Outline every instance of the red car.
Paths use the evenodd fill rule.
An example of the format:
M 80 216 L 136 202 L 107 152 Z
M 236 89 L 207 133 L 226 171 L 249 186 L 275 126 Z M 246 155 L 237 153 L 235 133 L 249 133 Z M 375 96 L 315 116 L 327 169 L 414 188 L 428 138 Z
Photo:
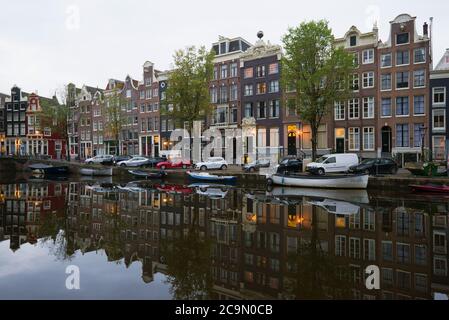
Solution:
M 169 169 L 177 169 L 181 168 L 186 169 L 191 167 L 191 162 L 189 161 L 185 161 L 181 159 L 174 159 L 171 161 L 167 161 L 158 163 L 156 166 L 157 168 L 162 170 Z

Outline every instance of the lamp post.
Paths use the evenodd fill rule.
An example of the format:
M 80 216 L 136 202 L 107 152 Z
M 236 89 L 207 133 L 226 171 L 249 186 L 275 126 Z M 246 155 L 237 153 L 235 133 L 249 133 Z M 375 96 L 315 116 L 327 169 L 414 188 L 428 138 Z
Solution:
M 421 143 L 421 158 L 423 163 L 425 162 L 424 147 L 425 138 L 426 134 L 427 127 L 423 126 L 421 128 L 420 126 Z

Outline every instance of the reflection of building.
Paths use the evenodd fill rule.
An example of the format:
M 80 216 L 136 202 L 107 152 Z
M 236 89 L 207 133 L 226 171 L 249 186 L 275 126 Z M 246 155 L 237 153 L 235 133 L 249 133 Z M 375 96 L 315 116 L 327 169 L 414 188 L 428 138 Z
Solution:
M 26 147 L 26 113 L 28 102 L 26 97 L 22 93 L 21 89 L 15 85 L 11 90 L 11 97 L 5 99 L 6 123 L 6 135 L 5 137 L 6 153 L 16 155 L 24 155 L 26 152 L 25 145 Z
M 6 124 L 5 119 L 6 121 L 6 117 L 5 100 L 10 96 L 0 93 L 0 155 L 1 155 L 5 154 L 6 150 L 5 149 L 5 138 Z
M 429 89 L 430 96 L 429 121 L 428 125 L 430 134 L 430 141 L 432 149 L 432 158 L 436 160 L 446 160 L 446 156 L 447 152 L 446 147 L 446 141 L 449 137 L 449 130 L 446 122 L 447 116 L 449 113 L 449 100 L 447 96 L 449 92 L 449 49 L 447 49 L 443 57 L 433 71 L 431 71 L 430 78 L 430 85 Z

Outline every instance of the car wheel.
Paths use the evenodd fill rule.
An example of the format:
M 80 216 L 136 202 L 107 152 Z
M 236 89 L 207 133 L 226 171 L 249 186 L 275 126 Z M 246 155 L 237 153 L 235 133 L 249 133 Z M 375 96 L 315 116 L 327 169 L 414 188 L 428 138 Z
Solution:
M 267 184 L 268 186 L 272 186 L 274 183 L 273 179 L 272 178 L 268 178 L 267 180 Z
M 162 168 L 160 169 L 165 170 L 166 168 L 166 166 L 164 165 L 160 167 Z
M 317 171 L 318 175 L 322 176 L 325 175 L 325 170 L 323 168 L 319 168 Z
M 182 165 L 183 170 L 184 169 L 187 169 L 187 165 L 183 164 L 185 165 Z
M 94 163 L 91 161 L 87 163 L 90 165 L 92 165 Z
M 254 173 L 256 171 L 254 167 L 251 167 L 249 170 L 250 173 Z
M 121 164 L 120 167 L 126 167 L 126 164 Z
M 221 170 L 226 170 L 228 167 L 226 165 L 222 165 L 221 168 Z
M 202 171 L 206 171 L 207 169 L 207 167 L 203 165 L 204 166 L 201 166 L 200 170 Z
M 393 175 L 395 175 L 398 171 L 399 170 L 395 167 L 394 167 L 390 169 L 390 173 Z
M 364 172 L 365 174 L 370 175 L 370 170 L 368 169 L 367 168 Z

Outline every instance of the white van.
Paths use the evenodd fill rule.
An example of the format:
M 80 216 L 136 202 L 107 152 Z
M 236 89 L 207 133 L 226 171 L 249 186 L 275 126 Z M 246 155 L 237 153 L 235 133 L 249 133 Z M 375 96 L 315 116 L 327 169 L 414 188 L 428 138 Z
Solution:
M 350 167 L 359 164 L 359 159 L 357 154 L 332 154 L 323 156 L 316 161 L 308 164 L 306 168 L 306 171 L 314 174 L 323 175 L 327 173 L 339 173 L 348 172 Z

